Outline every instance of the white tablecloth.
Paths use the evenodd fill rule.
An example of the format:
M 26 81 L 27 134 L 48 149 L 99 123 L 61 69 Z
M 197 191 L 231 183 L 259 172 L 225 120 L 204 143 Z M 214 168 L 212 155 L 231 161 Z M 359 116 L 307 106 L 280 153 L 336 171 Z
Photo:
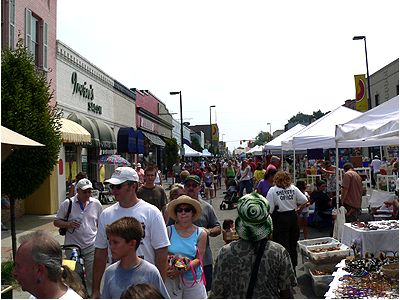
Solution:
M 366 252 L 371 253 L 375 255 L 382 251 L 399 251 L 399 229 L 381 230 L 382 229 L 374 230 L 365 230 L 352 227 L 350 223 L 345 223 L 344 225 L 342 237 L 341 242 L 346 245 L 350 247 L 355 239 L 359 239 L 361 242 L 361 252 L 364 257 Z

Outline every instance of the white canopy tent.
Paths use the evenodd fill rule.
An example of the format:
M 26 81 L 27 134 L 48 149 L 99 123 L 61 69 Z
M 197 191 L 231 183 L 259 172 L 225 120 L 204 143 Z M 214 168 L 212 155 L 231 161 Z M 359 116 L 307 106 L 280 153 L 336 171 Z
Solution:
M 338 147 L 342 148 L 351 147 L 367 147 L 372 146 L 395 145 L 399 144 L 399 95 L 391 99 L 353 119 L 343 124 L 336 125 L 335 139 Z
M 340 106 L 307 126 L 294 135 L 290 138 L 282 142 L 282 149 L 287 151 L 292 149 L 295 158 L 295 150 L 303 150 L 321 148 L 326 149 L 335 148 L 335 125 L 346 122 L 362 114 L 361 113 L 352 109 L 342 106 Z M 294 181 L 296 178 L 296 174 L 295 163 L 294 165 L 293 175 Z
M 259 145 L 257 145 L 253 147 L 246 152 L 246 154 L 258 155 L 262 155 L 263 153 L 263 146 Z
M 335 125 L 347 122 L 361 115 L 362 113 L 352 109 L 340 105 L 339 107 L 315 121 L 288 139 L 282 142 L 282 146 L 283 150 L 301 150 L 321 148 L 327 149 L 335 147 Z
M 202 154 L 203 157 L 210 157 L 213 155 L 207 150 L 209 149 L 203 149 Z
M 187 157 L 198 157 L 202 156 L 202 153 L 195 150 L 188 146 L 189 145 L 184 144 L 184 156 Z
M 365 112 L 359 116 L 343 124 L 336 125 L 335 137 L 336 145 L 336 161 L 338 161 L 338 148 L 379 146 L 388 145 L 399 145 L 399 95 L 391 99 L 372 109 Z M 337 180 L 336 188 L 337 192 L 337 203 L 339 203 L 339 184 Z M 335 175 L 338 177 L 338 168 Z
M 265 144 L 263 149 L 264 151 L 265 152 L 269 150 L 274 150 L 281 151 L 282 149 L 282 141 L 288 140 L 290 138 L 301 130 L 307 127 L 301 124 L 297 124 L 297 125 L 291 128 L 274 139 L 269 142 Z

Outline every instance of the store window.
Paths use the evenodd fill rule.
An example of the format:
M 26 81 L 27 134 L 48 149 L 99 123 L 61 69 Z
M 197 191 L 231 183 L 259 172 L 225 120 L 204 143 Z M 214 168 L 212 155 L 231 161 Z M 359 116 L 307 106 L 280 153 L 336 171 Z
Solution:
M 66 185 L 67 189 L 72 183 L 75 179 L 76 176 L 78 172 L 77 167 L 77 147 L 72 145 L 65 145 L 65 167 Z
M 11 49 L 15 49 L 15 0 L 9 0 L 9 11 L 8 9 L 9 15 L 9 35 L 8 40 L 9 46 Z

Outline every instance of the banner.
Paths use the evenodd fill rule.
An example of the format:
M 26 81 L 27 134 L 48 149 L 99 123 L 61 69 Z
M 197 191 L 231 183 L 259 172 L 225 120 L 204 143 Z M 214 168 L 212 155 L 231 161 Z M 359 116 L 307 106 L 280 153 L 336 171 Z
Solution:
M 216 124 L 212 124 L 212 141 L 219 141 L 219 132 L 218 125 Z
M 367 88 L 365 74 L 362 74 L 358 75 L 354 75 L 356 92 L 356 96 L 355 101 L 356 99 L 356 104 L 355 108 L 357 111 L 364 112 L 368 110 L 368 109 Z

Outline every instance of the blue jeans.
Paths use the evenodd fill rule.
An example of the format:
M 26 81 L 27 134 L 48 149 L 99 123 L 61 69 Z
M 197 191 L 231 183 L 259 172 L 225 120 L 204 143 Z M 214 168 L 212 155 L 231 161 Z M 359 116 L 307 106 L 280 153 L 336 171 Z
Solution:
M 253 184 L 252 185 L 252 180 L 244 180 L 239 183 L 239 195 L 240 197 L 244 195 L 243 194 L 244 189 L 246 189 L 246 194 L 248 194 L 252 192 Z

